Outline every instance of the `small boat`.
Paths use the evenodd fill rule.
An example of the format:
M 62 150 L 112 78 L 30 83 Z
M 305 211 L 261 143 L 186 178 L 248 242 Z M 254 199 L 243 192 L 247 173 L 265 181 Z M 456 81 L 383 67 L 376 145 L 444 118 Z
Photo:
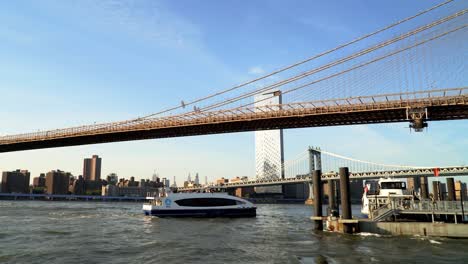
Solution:
M 371 211 L 377 209 L 375 203 L 379 202 L 379 200 L 387 200 L 391 198 L 398 198 L 410 200 L 413 198 L 413 195 L 408 194 L 406 190 L 406 180 L 389 178 L 382 178 L 377 181 L 366 181 L 364 186 L 364 190 L 362 198 L 362 202 L 361 213 L 368 216 Z
M 208 193 L 171 193 L 147 197 L 148 203 L 143 205 L 143 210 L 145 215 L 149 215 L 161 217 L 256 217 L 256 207 L 249 201 L 223 193 Z

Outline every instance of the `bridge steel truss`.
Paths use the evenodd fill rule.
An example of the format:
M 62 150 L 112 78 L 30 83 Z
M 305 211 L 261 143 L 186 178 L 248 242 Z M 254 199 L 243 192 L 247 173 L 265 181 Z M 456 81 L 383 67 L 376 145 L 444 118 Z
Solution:
M 434 168 L 414 168 L 416 169 L 401 170 L 368 172 L 350 173 L 350 180 L 361 179 L 376 179 L 388 177 L 399 178 L 405 178 L 426 176 L 429 177 L 434 176 Z M 207 187 L 210 189 L 226 189 L 231 188 L 254 187 L 278 185 L 282 185 L 304 183 L 312 183 L 312 177 L 309 173 L 304 175 L 299 175 L 295 178 L 291 178 L 267 180 L 256 180 L 228 183 L 221 185 L 215 185 Z M 468 176 L 468 166 L 461 167 L 451 167 L 439 168 L 439 177 Z M 339 175 L 335 172 L 328 173 L 323 173 L 321 177 L 322 181 L 331 180 L 339 180 Z M 195 191 L 205 189 L 205 187 L 179 187 L 177 191 Z
M 80 145 L 135 140 L 189 136 L 261 130 L 346 125 L 400 122 L 409 122 L 416 125 L 427 121 L 468 119 L 468 87 L 457 88 L 398 93 L 335 99 L 254 107 L 235 108 L 226 110 L 199 112 L 157 118 L 141 119 L 53 130 L 41 132 L 6 136 L 0 137 L 0 153 L 25 150 Z

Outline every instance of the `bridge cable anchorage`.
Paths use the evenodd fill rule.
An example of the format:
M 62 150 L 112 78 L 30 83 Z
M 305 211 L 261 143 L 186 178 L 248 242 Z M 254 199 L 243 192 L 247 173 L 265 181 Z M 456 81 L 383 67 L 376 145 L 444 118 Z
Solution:
M 279 73 L 284 72 L 291 69 L 311 61 L 339 50 L 363 40 L 376 35 L 404 23 L 444 6 L 454 1 L 455 0 L 448 0 L 432 7 L 422 11 L 414 15 L 403 19 L 382 28 L 357 38 L 353 40 L 308 58 L 285 67 L 279 69 L 268 74 L 262 76 L 227 89 L 221 91 L 186 103 L 182 103 L 181 105 L 163 110 L 159 112 L 144 116 L 143 117 L 131 120 L 128 120 L 128 122 L 137 121 L 141 119 L 144 119 L 172 111 L 194 104 L 201 102 L 232 91 L 275 75 Z

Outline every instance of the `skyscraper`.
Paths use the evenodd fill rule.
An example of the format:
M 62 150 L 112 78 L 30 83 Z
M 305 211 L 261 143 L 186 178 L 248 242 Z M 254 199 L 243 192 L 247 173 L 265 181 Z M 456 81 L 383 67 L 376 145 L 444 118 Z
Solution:
M 159 176 L 156 172 L 155 170 L 152 176 L 152 179 L 155 183 L 159 177 Z
M 194 184 L 198 185 L 199 183 L 199 175 L 197 172 L 195 176 Z
M 83 172 L 83 176 L 86 182 L 87 181 L 99 181 L 101 178 L 101 165 L 102 159 L 97 156 L 99 155 L 93 155 L 92 158 L 86 158 L 84 159 Z
M 177 187 L 176 181 L 176 177 L 174 175 L 173 179 L 173 183 L 171 187 Z
M 256 178 L 264 180 L 284 178 L 284 174 L 282 166 L 284 160 L 283 143 L 283 133 L 281 129 L 277 130 L 261 131 L 255 131 L 255 150 L 256 172 Z M 274 105 L 281 104 L 282 100 L 280 91 L 276 90 L 271 90 L 263 94 L 256 95 L 254 99 L 256 108 L 267 105 Z M 272 186 L 270 187 L 260 187 L 256 188 L 257 192 L 279 193 L 283 192 L 281 186 Z

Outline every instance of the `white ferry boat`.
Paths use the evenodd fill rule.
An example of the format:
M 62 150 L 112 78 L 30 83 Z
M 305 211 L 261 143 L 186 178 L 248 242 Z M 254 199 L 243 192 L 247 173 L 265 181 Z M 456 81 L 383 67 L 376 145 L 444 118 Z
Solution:
M 143 210 L 145 215 L 149 215 L 161 217 L 256 217 L 256 207 L 249 201 L 223 193 L 208 193 L 171 193 L 148 197 L 149 203 L 143 204 Z
M 362 198 L 362 202 L 361 213 L 369 216 L 369 212 L 373 209 L 377 209 L 375 204 L 380 204 L 380 200 L 386 200 L 393 197 L 399 197 L 403 199 L 412 199 L 413 195 L 407 194 L 406 187 L 406 181 L 401 179 L 385 178 L 381 178 L 377 182 L 373 181 L 373 182 L 366 181 Z

